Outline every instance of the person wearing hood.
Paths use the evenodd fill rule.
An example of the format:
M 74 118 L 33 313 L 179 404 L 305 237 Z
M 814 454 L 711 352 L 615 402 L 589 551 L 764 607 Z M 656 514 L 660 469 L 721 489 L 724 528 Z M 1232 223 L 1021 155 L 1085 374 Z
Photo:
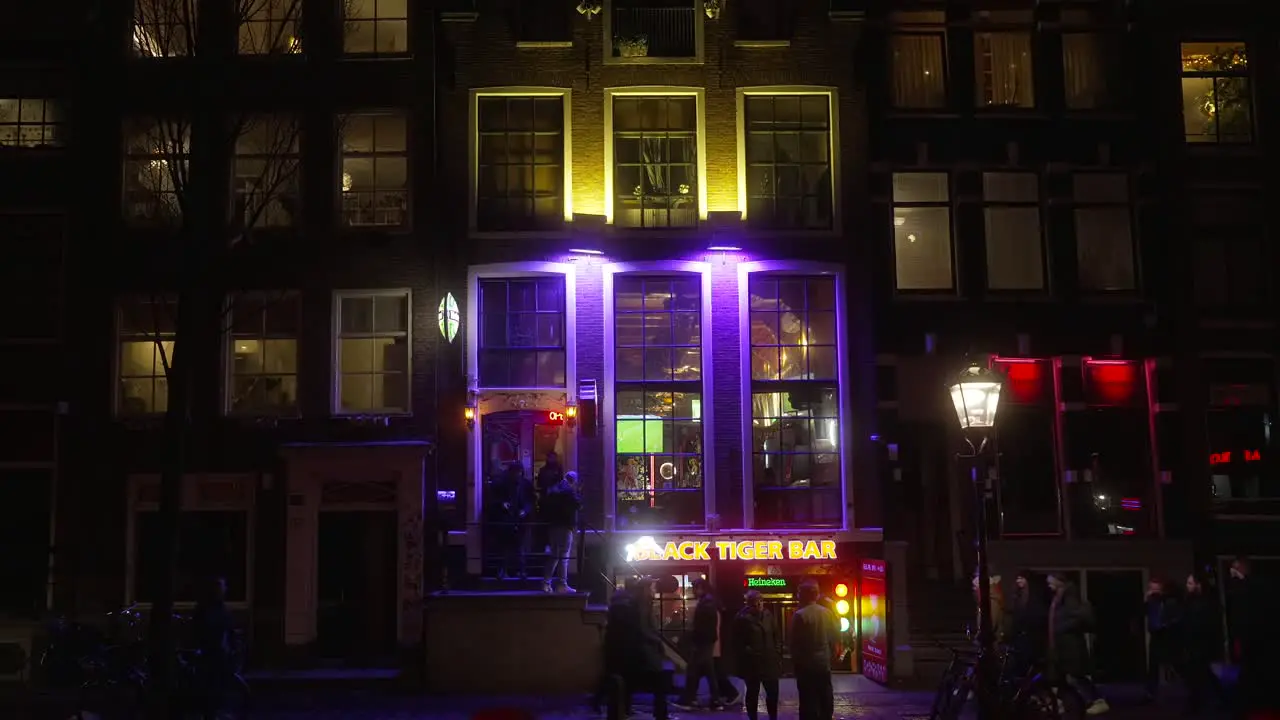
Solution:
M 745 700 L 746 710 L 749 720 L 758 720 L 759 690 L 764 689 L 769 720 L 778 720 L 779 679 L 781 675 L 783 654 L 781 635 L 773 614 L 765 611 L 762 594 L 754 590 L 747 593 L 745 605 L 733 621 L 736 669 L 746 685 Z
M 1094 624 L 1092 609 L 1080 596 L 1078 589 L 1063 573 L 1049 573 L 1047 584 L 1052 595 L 1048 611 L 1047 628 L 1048 655 L 1050 671 L 1056 683 L 1070 683 L 1080 694 L 1086 704 L 1086 715 L 1100 715 L 1110 710 L 1109 704 L 1101 696 L 1091 677 L 1092 665 L 1086 636 Z
M 570 593 L 574 592 L 567 582 L 574 537 L 578 523 L 578 514 L 582 505 L 577 472 L 570 471 L 562 476 L 556 484 L 550 488 L 543 500 L 543 518 L 548 526 L 548 537 L 552 564 L 544 579 L 544 591 Z
M 643 689 L 653 692 L 654 720 L 667 720 L 667 685 L 663 671 L 662 639 L 653 625 L 651 606 L 655 579 L 651 577 L 635 577 L 628 580 L 625 588 L 617 591 L 610 600 L 604 637 L 605 681 L 596 697 L 597 707 L 608 695 L 611 703 L 622 702 L 623 717 L 630 714 L 632 690 Z

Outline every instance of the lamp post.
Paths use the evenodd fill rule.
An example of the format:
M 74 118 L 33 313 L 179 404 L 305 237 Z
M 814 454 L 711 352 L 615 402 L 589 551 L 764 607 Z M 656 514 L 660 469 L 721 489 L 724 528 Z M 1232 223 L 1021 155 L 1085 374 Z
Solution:
M 979 623 L 979 640 L 981 652 L 977 669 L 977 686 L 978 714 L 982 720 L 995 720 L 999 714 L 997 666 L 995 655 L 995 638 L 991 615 L 992 601 L 990 568 L 988 563 L 986 498 L 985 485 L 979 474 L 980 459 L 995 425 L 1003 381 L 1002 375 L 972 362 L 949 384 L 949 391 L 966 447 L 959 455 L 967 467 L 975 493 L 977 509 L 976 546 L 980 614 Z

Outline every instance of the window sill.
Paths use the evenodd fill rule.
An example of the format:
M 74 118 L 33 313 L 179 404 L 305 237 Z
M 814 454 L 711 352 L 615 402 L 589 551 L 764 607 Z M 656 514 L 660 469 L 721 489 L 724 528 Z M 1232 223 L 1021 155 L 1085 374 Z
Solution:
M 962 114 L 948 108 L 920 108 L 916 109 L 906 108 L 892 108 L 884 113 L 884 117 L 891 119 L 934 119 L 953 120 L 962 118 Z
M 736 232 L 737 237 L 742 239 L 775 240 L 818 241 L 830 240 L 842 237 L 842 231 L 838 229 L 810 230 L 802 229 L 775 229 L 751 228 L 743 221 L 741 230 Z
M 518 41 L 515 43 L 517 48 L 522 49 L 556 49 L 573 48 L 573 40 L 548 40 L 546 41 Z
M 331 414 L 332 419 L 341 419 L 357 421 L 364 420 L 371 420 L 378 421 L 413 417 L 412 411 L 400 410 L 380 410 L 376 409 L 355 411 L 343 411 L 334 409 Z
M 734 47 L 739 48 L 759 49 L 776 48 L 789 48 L 791 45 L 791 41 L 787 39 L 739 39 L 734 41 Z
M 1057 298 L 1048 291 L 1001 291 L 988 289 L 982 298 L 983 302 L 996 303 L 1024 303 L 1045 304 L 1055 302 Z
M 479 13 L 476 11 L 445 11 L 440 14 L 441 22 L 466 23 L 470 23 L 478 21 Z
M 916 291 L 907 291 L 895 290 L 893 299 L 897 302 L 960 302 L 968 299 L 960 294 L 956 290 Z
M 1016 107 L 982 107 L 973 109 L 974 118 L 989 119 L 1019 119 L 1046 120 L 1050 118 L 1049 114 L 1041 109 L 1030 107 L 1026 108 Z
M 866 19 L 866 10 L 830 10 L 828 13 L 829 20 L 835 22 L 860 22 Z
M 671 58 L 644 56 L 638 57 L 606 57 L 604 61 L 605 65 L 658 65 L 667 64 L 680 65 L 701 64 L 705 61 L 700 55 L 692 57 L 675 57 Z
M 468 233 L 469 238 L 477 240 L 555 240 L 564 239 L 569 232 L 568 226 L 557 230 L 479 230 L 472 228 Z
M 344 52 L 340 54 L 340 60 L 344 62 L 370 62 L 399 60 L 403 61 L 412 59 L 412 53 L 409 51 L 394 53 L 348 53 Z
M 1105 305 L 1133 305 L 1140 304 L 1145 301 L 1138 290 L 1117 292 L 1112 294 L 1104 294 L 1082 291 L 1079 296 L 1079 301 L 1084 304 Z

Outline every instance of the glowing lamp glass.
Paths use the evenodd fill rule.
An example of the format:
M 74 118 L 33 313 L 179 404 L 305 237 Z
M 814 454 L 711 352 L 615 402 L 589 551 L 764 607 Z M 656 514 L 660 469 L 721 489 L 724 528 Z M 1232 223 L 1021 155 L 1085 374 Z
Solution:
M 1002 385 L 1002 379 L 998 374 L 976 365 L 971 365 L 950 385 L 949 390 L 961 429 L 989 429 L 995 425 Z
M 464 408 L 464 419 L 468 421 L 474 420 L 475 416 L 475 408 L 469 406 Z
M 834 605 L 838 615 L 844 616 L 849 614 L 850 610 L 850 605 L 848 601 L 841 599 Z
M 843 632 L 849 632 L 851 625 L 849 617 L 842 617 L 839 619 L 840 631 Z
M 834 591 L 835 595 L 839 598 L 843 598 L 847 596 L 849 591 L 848 587 L 845 583 L 840 583 L 835 586 Z

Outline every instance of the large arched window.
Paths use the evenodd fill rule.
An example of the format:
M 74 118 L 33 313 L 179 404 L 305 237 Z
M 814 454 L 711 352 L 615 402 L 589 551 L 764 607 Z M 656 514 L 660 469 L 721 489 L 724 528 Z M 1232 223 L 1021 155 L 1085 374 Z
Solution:
M 639 529 L 651 527 L 700 527 L 705 523 L 704 410 L 708 404 L 703 385 L 703 327 L 704 287 L 702 274 L 687 272 L 659 274 L 626 272 L 613 275 L 612 305 L 614 458 L 617 529 Z
M 749 386 L 749 477 L 754 524 L 757 528 L 838 527 L 843 525 L 843 494 L 840 365 L 840 317 L 836 275 L 779 271 L 745 272 L 748 352 L 745 371 Z

